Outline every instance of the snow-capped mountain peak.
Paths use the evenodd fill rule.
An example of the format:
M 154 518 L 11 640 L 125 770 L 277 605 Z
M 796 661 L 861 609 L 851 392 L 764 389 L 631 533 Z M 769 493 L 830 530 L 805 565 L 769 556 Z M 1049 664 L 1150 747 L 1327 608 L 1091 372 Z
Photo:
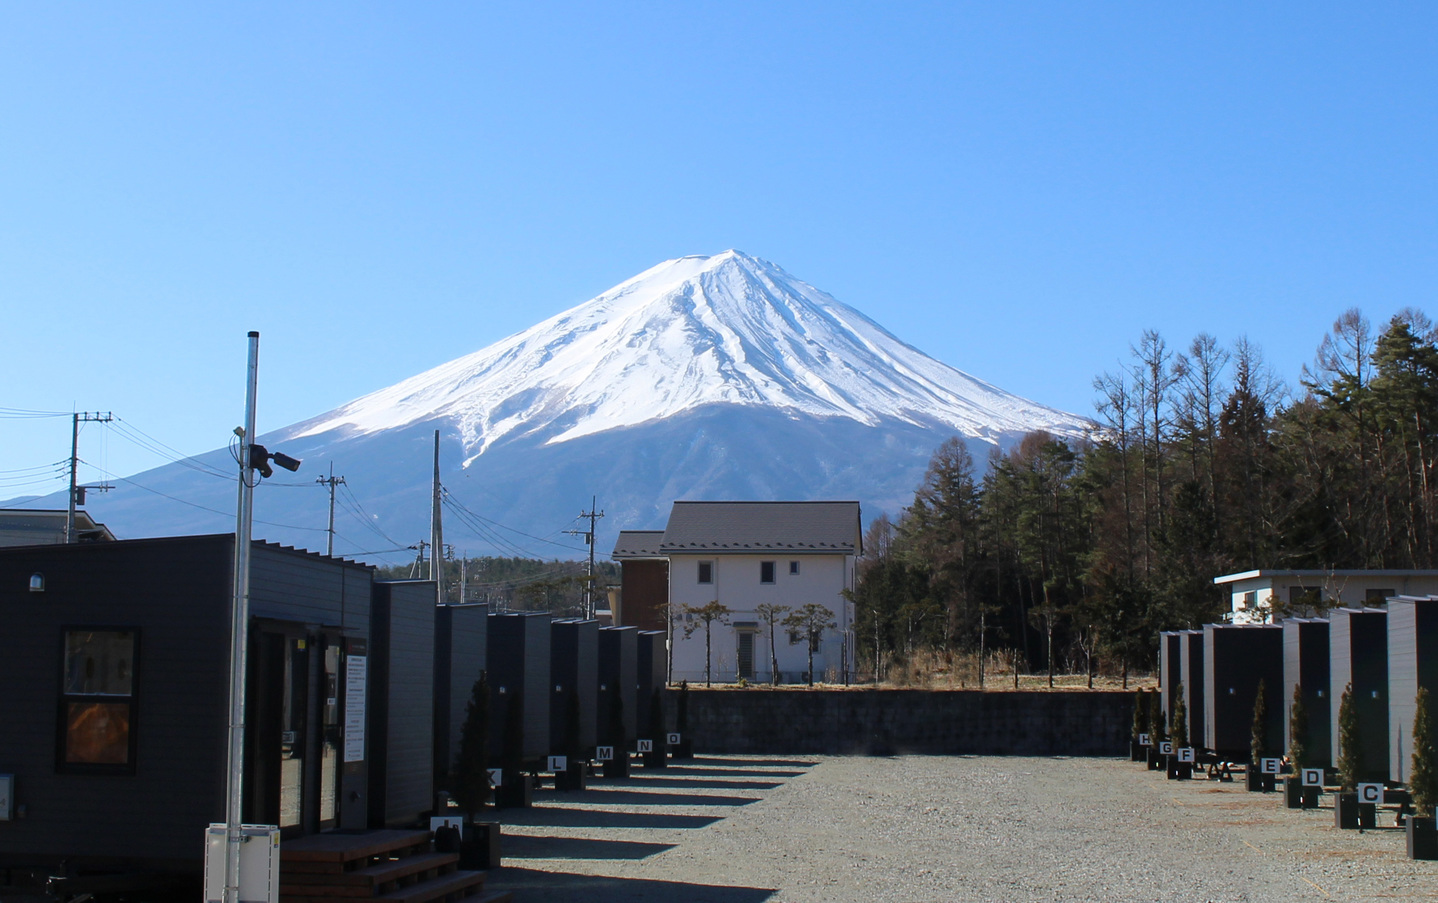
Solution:
M 868 425 L 889 421 L 938 426 L 982 440 L 1039 428 L 1070 436 L 1082 428 L 1080 418 L 1027 401 L 930 358 L 894 337 L 871 319 L 768 262 L 731 249 L 718 255 L 681 257 L 658 264 L 586 302 L 483 349 L 366 396 L 282 432 L 296 438 L 337 430 L 350 435 L 378 432 L 438 418 L 454 422 L 470 460 L 501 442 L 527 437 L 549 445 L 670 417 L 708 405 L 759 406 L 817 418 L 844 418 Z

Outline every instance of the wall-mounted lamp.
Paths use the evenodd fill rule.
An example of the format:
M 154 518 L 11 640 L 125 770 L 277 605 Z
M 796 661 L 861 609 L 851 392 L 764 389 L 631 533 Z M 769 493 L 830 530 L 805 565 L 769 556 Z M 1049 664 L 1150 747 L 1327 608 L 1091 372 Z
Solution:
M 37 572 L 32 574 L 29 580 L 29 590 L 32 592 L 43 592 L 45 589 L 45 579 L 42 573 Z

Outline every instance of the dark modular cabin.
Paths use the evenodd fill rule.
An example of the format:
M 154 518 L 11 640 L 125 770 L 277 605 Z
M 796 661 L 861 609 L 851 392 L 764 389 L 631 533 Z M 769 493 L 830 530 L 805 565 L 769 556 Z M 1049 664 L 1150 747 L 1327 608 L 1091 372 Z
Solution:
M 637 669 L 638 665 L 638 629 L 631 627 L 601 627 L 599 631 L 599 683 L 597 697 L 597 731 L 600 745 L 618 746 L 612 727 L 612 708 L 617 697 L 622 707 L 622 720 L 626 748 L 632 751 L 636 748 L 636 735 L 638 699 Z
M 1182 646 L 1180 634 L 1176 631 L 1160 632 L 1160 675 L 1161 703 L 1166 724 L 1171 723 L 1175 690 L 1183 679 L 1181 650 Z
M 550 664 L 552 691 L 551 700 L 550 745 L 553 754 L 591 759 L 597 740 L 596 724 L 598 673 L 599 622 L 595 620 L 575 620 L 556 620 L 552 623 Z M 569 736 L 576 730 L 577 736 Z
M 489 614 L 487 644 L 488 676 L 491 697 L 490 764 L 500 763 L 504 757 L 506 727 L 511 724 L 510 706 L 520 705 L 522 729 L 522 756 L 526 766 L 537 768 L 550 753 L 550 650 L 551 616 L 547 613 Z
M 1188 630 L 1179 632 L 1181 652 L 1180 670 L 1183 689 L 1183 698 L 1188 721 L 1188 733 L 1192 746 L 1203 746 L 1204 724 L 1203 631 Z
M 1249 759 L 1253 719 L 1259 684 L 1263 682 L 1266 711 L 1265 748 L 1277 757 L 1284 748 L 1282 627 L 1275 625 L 1245 624 L 1211 624 L 1204 627 L 1204 746 L 1226 761 L 1245 761 Z
M 1329 621 L 1321 619 L 1288 618 L 1280 623 L 1284 633 L 1284 723 L 1286 737 L 1291 719 L 1295 686 L 1299 687 L 1308 723 L 1306 742 L 1306 764 L 1313 768 L 1331 766 L 1330 648 Z M 1289 737 L 1289 749 L 1293 738 Z
M 1416 696 L 1420 687 L 1428 690 L 1430 724 L 1438 724 L 1438 597 L 1400 596 L 1389 600 L 1387 608 L 1390 754 L 1389 773 L 1392 778 L 1406 783 L 1410 778 L 1412 752 L 1411 735 L 1417 709 Z
M 1380 609 L 1334 609 L 1329 612 L 1330 630 L 1330 714 L 1332 726 L 1331 754 L 1335 763 L 1339 760 L 1339 710 L 1344 690 L 1351 686 L 1360 737 L 1361 778 L 1365 780 L 1378 781 L 1387 780 L 1389 764 L 1388 697 L 1388 613 Z
M 655 692 L 660 692 L 662 705 L 662 692 L 667 683 L 667 653 L 664 633 L 659 631 L 640 631 L 637 643 L 637 699 L 636 728 L 637 736 L 652 738 L 667 732 L 665 724 L 656 727 L 651 724 L 652 698 Z
M 0 880 L 9 868 L 40 867 L 162 869 L 199 874 L 206 825 L 225 820 L 233 535 L 0 548 L 0 773 L 14 775 L 14 820 L 0 822 Z M 243 819 L 249 823 L 280 825 L 286 838 L 339 828 L 365 828 L 367 823 L 366 682 L 372 571 L 368 566 L 255 541 L 252 554 Z
M 370 716 L 369 820 L 370 826 L 410 826 L 433 810 L 434 788 L 433 710 L 436 588 L 433 581 L 376 582 L 374 586 L 370 622 Z
M 449 776 L 459 752 L 461 736 L 475 684 L 486 670 L 487 662 L 488 604 L 483 604 L 437 605 L 435 612 L 434 658 L 433 665 L 434 778 L 437 790 L 449 790 Z

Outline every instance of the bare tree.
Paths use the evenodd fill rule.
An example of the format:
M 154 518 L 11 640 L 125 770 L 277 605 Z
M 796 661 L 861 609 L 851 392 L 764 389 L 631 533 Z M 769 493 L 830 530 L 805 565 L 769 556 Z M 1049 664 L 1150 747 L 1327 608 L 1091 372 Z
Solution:
M 762 603 L 756 607 L 755 612 L 770 640 L 771 662 L 771 684 L 775 686 L 779 685 L 779 671 L 777 665 L 776 634 L 783 620 L 785 614 L 791 611 L 791 606 Z
M 824 632 L 836 628 L 837 624 L 828 608 L 817 603 L 808 603 L 782 620 L 783 625 L 795 631 L 806 639 L 808 648 L 808 685 L 813 686 L 813 655 Z
M 706 653 L 705 670 L 706 687 L 712 686 L 712 628 L 714 623 L 728 624 L 731 609 L 715 600 L 701 606 L 684 605 L 683 610 L 686 615 L 692 615 L 694 620 L 688 621 L 683 628 L 686 640 L 696 630 L 702 628 L 705 634 Z

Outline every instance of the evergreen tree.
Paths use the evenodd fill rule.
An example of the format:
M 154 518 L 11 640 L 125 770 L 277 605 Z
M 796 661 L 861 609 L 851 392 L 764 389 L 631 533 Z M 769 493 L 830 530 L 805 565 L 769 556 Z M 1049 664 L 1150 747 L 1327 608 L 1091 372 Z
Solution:
M 1132 718 L 1131 737 L 1133 742 L 1137 743 L 1141 734 L 1148 733 L 1148 704 L 1142 689 L 1135 691 Z
M 1154 732 L 1152 739 L 1155 745 L 1167 739 L 1165 723 L 1162 708 L 1162 700 L 1161 691 L 1153 688 L 1150 692 L 1150 713 L 1149 720 Z
M 1411 769 L 1409 786 L 1417 816 L 1425 818 L 1433 818 L 1438 800 L 1438 757 L 1432 725 L 1428 689 L 1424 687 L 1418 690 L 1416 698 L 1416 712 L 1411 737 L 1412 746 Z
M 1290 710 L 1289 725 L 1289 757 L 1294 773 L 1300 772 L 1307 765 L 1308 719 L 1303 699 L 1301 685 L 1295 684 Z
M 1338 775 L 1343 792 L 1356 792 L 1357 784 L 1363 775 L 1363 766 L 1361 745 L 1362 741 L 1357 710 L 1353 698 L 1351 682 L 1345 689 L 1341 697 L 1338 718 L 1339 744 L 1339 755 L 1337 765 Z
M 1176 749 L 1189 746 L 1186 705 L 1183 698 L 1183 687 L 1181 683 L 1175 686 L 1174 694 L 1171 737 Z
M 1257 689 L 1251 726 L 1250 751 L 1252 765 L 1258 768 L 1266 751 L 1267 709 L 1265 695 L 1266 689 L 1264 680 L 1260 679 Z
M 450 778 L 453 797 L 461 810 L 471 816 L 481 811 L 489 800 L 491 791 L 488 775 L 489 727 L 489 689 L 486 674 L 483 671 L 473 686 L 461 732 L 459 750 L 452 767 Z

